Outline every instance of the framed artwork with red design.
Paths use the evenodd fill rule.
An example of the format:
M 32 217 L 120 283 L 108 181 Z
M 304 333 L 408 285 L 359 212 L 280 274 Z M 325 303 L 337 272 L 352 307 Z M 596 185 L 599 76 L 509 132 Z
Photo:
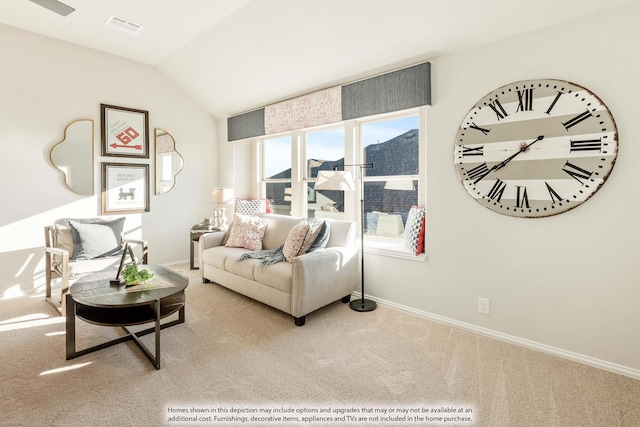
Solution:
M 101 118 L 102 156 L 130 157 L 137 158 L 149 158 L 148 111 L 121 107 L 111 105 L 101 104 Z

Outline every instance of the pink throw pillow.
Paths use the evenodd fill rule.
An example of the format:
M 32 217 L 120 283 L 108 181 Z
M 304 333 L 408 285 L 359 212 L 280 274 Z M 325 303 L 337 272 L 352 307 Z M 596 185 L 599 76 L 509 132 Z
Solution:
M 238 214 L 235 214 L 233 225 L 231 229 L 229 238 L 225 246 L 230 247 L 240 247 L 254 251 L 262 249 L 262 240 L 268 224 L 268 220 L 261 217 L 250 216 Z

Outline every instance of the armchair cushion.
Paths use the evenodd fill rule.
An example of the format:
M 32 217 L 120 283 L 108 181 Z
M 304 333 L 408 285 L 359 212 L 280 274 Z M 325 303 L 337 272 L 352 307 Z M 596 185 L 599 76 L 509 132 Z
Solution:
M 113 220 L 90 223 L 83 223 L 72 220 L 68 220 L 71 229 L 74 249 L 72 257 L 72 261 L 85 260 L 116 255 L 122 252 L 122 231 L 125 219 L 126 218 L 122 217 Z

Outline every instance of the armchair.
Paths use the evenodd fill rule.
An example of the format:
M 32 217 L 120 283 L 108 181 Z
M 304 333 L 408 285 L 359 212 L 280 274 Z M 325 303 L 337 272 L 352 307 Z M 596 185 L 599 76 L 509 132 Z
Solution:
M 147 264 L 148 243 L 144 240 L 130 239 L 123 238 L 122 230 L 125 217 L 108 220 L 97 218 L 74 219 L 66 218 L 56 220 L 53 225 L 44 227 L 45 235 L 45 298 L 61 316 L 66 314 L 65 298 L 71 282 L 85 274 L 110 268 L 114 268 L 114 276 L 120 259 L 124 242 L 133 246 L 136 253 L 136 262 Z M 52 285 L 53 279 L 61 279 L 60 298 L 52 297 Z

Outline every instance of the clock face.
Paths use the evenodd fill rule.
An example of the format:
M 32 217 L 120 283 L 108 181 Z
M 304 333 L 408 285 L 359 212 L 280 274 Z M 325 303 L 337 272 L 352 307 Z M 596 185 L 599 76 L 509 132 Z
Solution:
M 590 91 L 576 84 L 557 79 L 519 81 L 502 87 L 485 96 L 469 111 L 458 131 L 455 144 L 454 161 L 458 175 L 464 187 L 474 199 L 489 209 L 507 215 L 521 217 L 544 217 L 565 212 L 588 200 L 605 182 L 615 163 L 618 145 L 617 129 L 613 117 L 603 102 Z

